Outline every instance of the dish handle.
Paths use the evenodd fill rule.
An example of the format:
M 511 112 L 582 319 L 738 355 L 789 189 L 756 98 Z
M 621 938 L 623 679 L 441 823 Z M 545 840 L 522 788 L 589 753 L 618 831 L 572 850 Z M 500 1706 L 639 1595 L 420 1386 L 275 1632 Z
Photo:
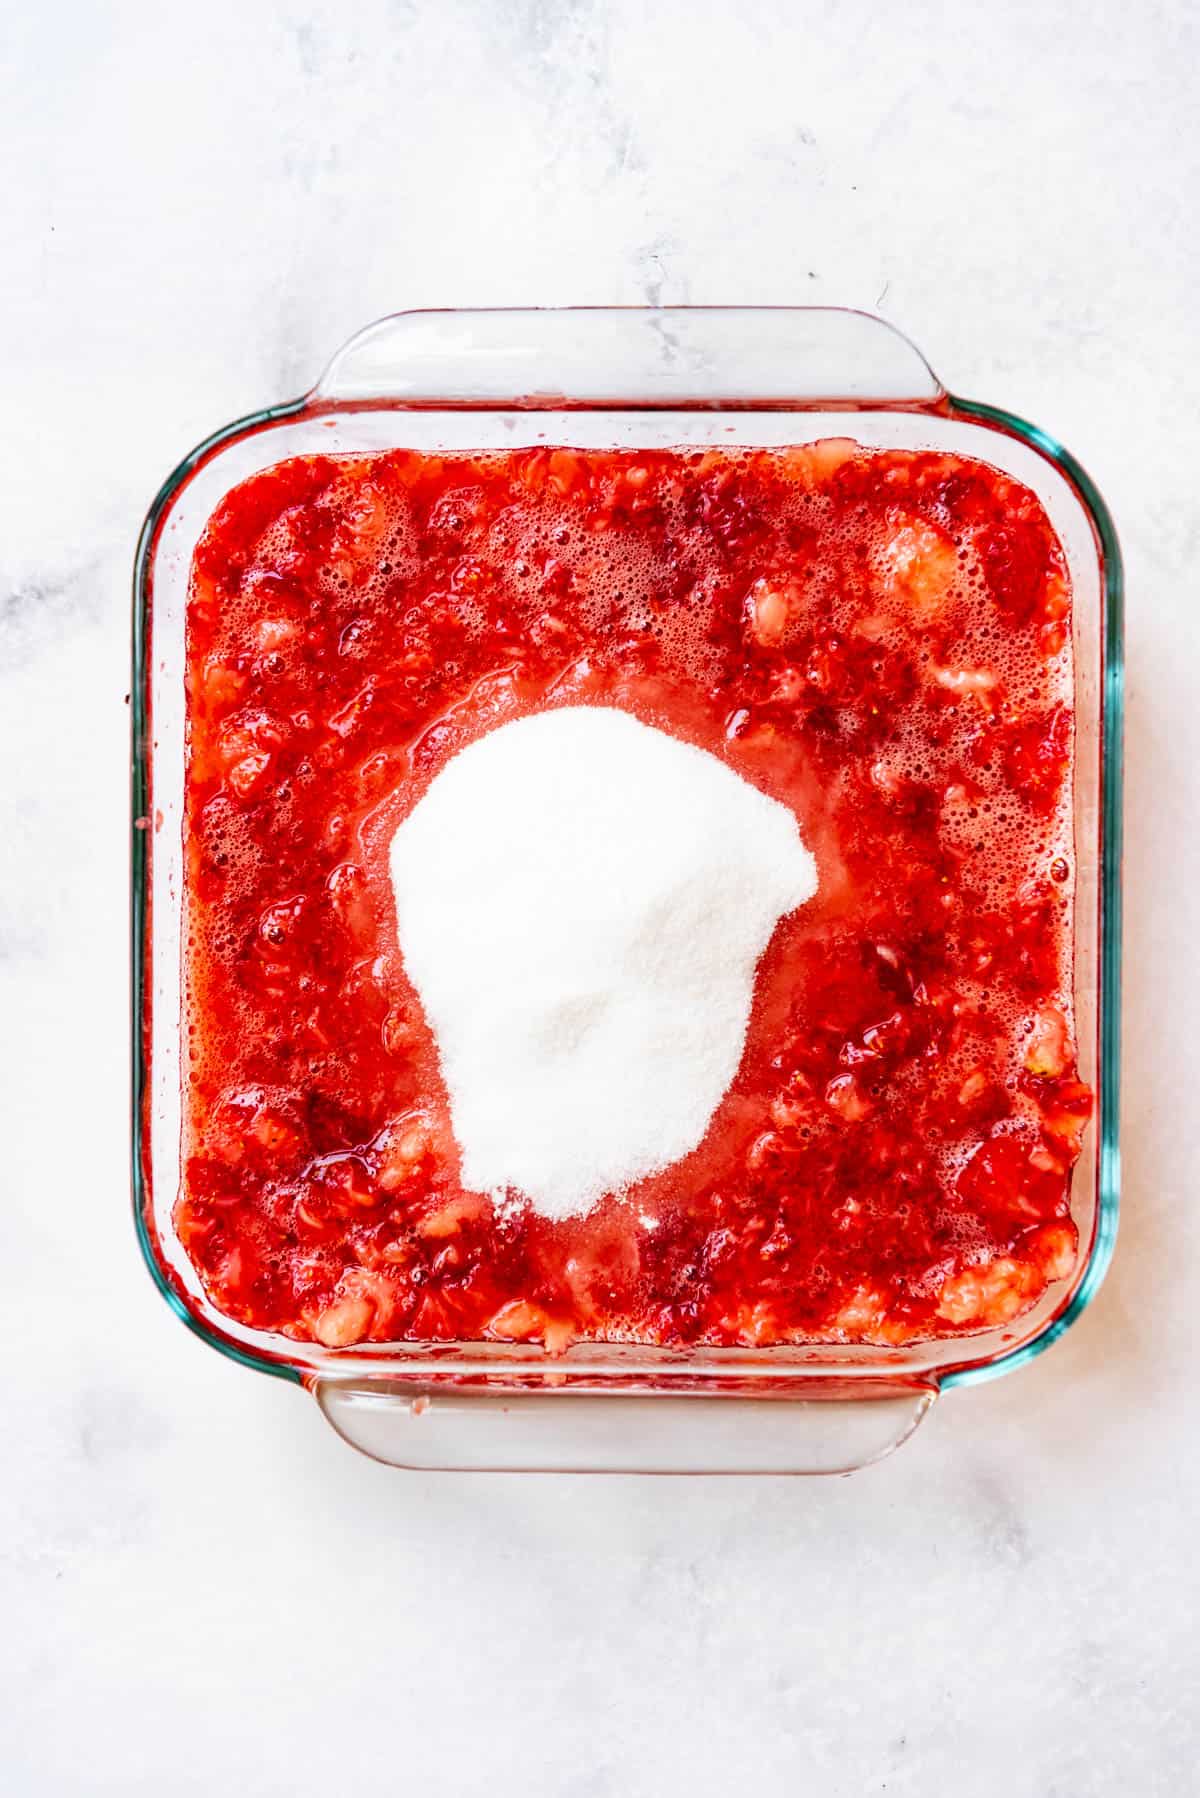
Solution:
M 413 1470 L 681 1473 L 845 1474 L 880 1460 L 907 1440 L 930 1410 L 938 1394 L 936 1384 L 871 1383 L 871 1396 L 754 1397 L 686 1392 L 527 1390 L 486 1390 L 422 1383 L 318 1377 L 310 1384 L 322 1414 L 344 1441 L 379 1462 Z
M 402 312 L 382 318 L 358 333 L 337 352 L 307 400 L 313 409 L 386 406 L 483 409 L 700 408 L 763 406 L 788 409 L 933 408 L 945 402 L 945 390 L 916 346 L 892 325 L 871 314 L 838 307 L 725 307 L 538 308 Z

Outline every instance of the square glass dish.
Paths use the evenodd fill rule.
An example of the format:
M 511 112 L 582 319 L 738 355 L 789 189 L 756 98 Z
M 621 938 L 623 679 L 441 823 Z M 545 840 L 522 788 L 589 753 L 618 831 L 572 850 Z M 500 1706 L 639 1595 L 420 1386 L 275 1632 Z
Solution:
M 341 349 L 310 395 L 232 423 L 201 443 L 168 478 L 149 511 L 136 556 L 133 629 L 133 1182 L 136 1225 L 149 1270 L 169 1303 L 194 1331 L 232 1359 L 308 1386 L 342 1437 L 375 1457 L 401 1466 L 676 1471 L 848 1471 L 904 1441 L 941 1391 L 1009 1371 L 1043 1350 L 1077 1317 L 1097 1290 L 1111 1255 L 1117 1222 L 1122 678 L 1121 563 L 1111 518 L 1086 473 L 1050 436 L 1006 412 L 948 395 L 915 347 L 873 316 L 830 309 L 666 309 L 403 313 L 373 324 Z M 192 551 L 223 496 L 251 474 L 298 454 L 507 449 L 539 445 L 636 449 L 798 445 L 834 435 L 882 449 L 950 451 L 992 464 L 1035 492 L 1063 546 L 1073 591 L 1075 908 L 1074 997 L 1080 1076 L 1096 1093 L 1096 1109 L 1072 1183 L 1071 1210 L 1081 1245 L 1073 1270 L 1007 1327 L 889 1347 L 817 1343 L 758 1348 L 672 1350 L 579 1343 L 554 1356 L 536 1344 L 486 1342 L 367 1344 L 335 1349 L 236 1324 L 210 1303 L 171 1223 L 181 1178 L 183 817 L 185 785 L 185 615 Z

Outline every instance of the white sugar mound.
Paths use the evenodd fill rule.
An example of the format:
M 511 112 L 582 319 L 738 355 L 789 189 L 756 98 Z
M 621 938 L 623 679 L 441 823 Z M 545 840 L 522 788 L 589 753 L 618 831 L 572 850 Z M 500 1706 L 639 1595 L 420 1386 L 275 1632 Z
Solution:
M 467 1188 L 500 1196 L 521 1195 L 549 1219 L 585 1213 L 602 1197 L 666 1167 L 696 1147 L 741 1063 L 757 966 L 779 919 L 816 893 L 817 870 L 791 812 L 750 785 L 718 759 L 612 708 L 570 706 L 505 724 L 459 753 L 443 769 L 392 840 L 391 869 L 402 955 L 436 1039 Z

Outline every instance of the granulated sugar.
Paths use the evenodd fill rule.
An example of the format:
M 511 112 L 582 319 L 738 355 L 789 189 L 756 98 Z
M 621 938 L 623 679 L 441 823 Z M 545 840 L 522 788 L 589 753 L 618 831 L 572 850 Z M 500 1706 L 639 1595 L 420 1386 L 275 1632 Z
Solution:
M 522 1195 L 547 1218 L 569 1217 L 682 1157 L 698 1144 L 741 1062 L 758 964 L 779 919 L 817 891 L 816 867 L 789 809 L 761 793 L 713 756 L 611 708 L 570 706 L 506 724 L 462 751 L 441 772 L 392 840 L 391 863 L 401 950 L 437 1042 L 466 1187 L 499 1196 Z

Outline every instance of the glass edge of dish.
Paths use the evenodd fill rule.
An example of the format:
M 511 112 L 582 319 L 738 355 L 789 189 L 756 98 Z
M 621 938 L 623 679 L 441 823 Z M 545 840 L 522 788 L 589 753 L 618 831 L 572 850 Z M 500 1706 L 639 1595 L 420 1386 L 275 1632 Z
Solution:
M 132 583 L 130 903 L 131 1194 L 135 1228 L 144 1263 L 162 1297 L 187 1328 L 217 1352 L 248 1368 L 299 1383 L 303 1373 L 298 1366 L 257 1354 L 221 1335 L 185 1301 L 169 1280 L 157 1253 L 147 1214 L 152 1197 L 145 1173 L 145 1102 L 149 1073 L 145 1028 L 147 964 L 146 933 L 149 916 L 149 856 L 152 831 L 150 767 L 151 755 L 147 649 L 150 641 L 151 571 L 160 526 L 180 490 L 207 459 L 236 439 L 301 413 L 308 403 L 305 397 L 256 411 L 216 429 L 190 450 L 161 484 L 145 516 L 136 546 Z
M 1102 824 L 1099 1082 L 1101 1138 L 1097 1149 L 1097 1211 L 1092 1243 L 1081 1279 L 1065 1305 L 1029 1341 L 977 1364 L 927 1370 L 922 1377 L 942 1391 L 995 1379 L 1031 1361 L 1062 1336 L 1090 1304 L 1104 1281 L 1114 1252 L 1120 1205 L 1119 1089 L 1120 1085 L 1121 885 L 1124 695 L 1124 567 L 1114 521 L 1098 488 L 1076 458 L 1046 430 L 1004 409 L 946 392 L 931 408 L 1013 435 L 1054 465 L 1067 479 L 1089 519 L 1100 552 L 1104 614 L 1102 642 L 1101 819 Z M 223 1355 L 251 1369 L 301 1384 L 312 1378 L 354 1378 L 354 1363 L 316 1368 L 262 1354 L 226 1337 L 191 1307 L 169 1281 L 155 1249 L 147 1217 L 150 1194 L 143 1170 L 144 1104 L 148 1073 L 144 1033 L 149 835 L 149 716 L 146 655 L 151 601 L 150 573 L 160 525 L 180 489 L 210 457 L 237 439 L 316 408 L 311 394 L 247 414 L 209 434 L 180 461 L 155 494 L 138 535 L 132 584 L 131 781 L 131 1184 L 135 1229 L 146 1269 L 169 1307 L 196 1336 Z M 886 1370 L 861 1374 L 864 1387 Z M 830 1366 L 827 1378 L 849 1373 Z
M 948 412 L 1016 437 L 1057 468 L 1070 484 L 1091 524 L 1101 563 L 1102 618 L 1100 683 L 1101 829 L 1098 1082 L 1097 1206 L 1093 1238 L 1082 1274 L 1068 1301 L 1030 1340 L 980 1364 L 948 1369 L 937 1381 L 942 1390 L 980 1383 L 1013 1371 L 1037 1357 L 1061 1337 L 1089 1306 L 1104 1281 L 1115 1249 L 1120 1207 L 1120 1096 L 1122 928 L 1122 864 L 1124 757 L 1124 569 L 1116 525 L 1100 491 L 1080 462 L 1058 440 L 1041 427 L 1005 409 L 947 393 Z

